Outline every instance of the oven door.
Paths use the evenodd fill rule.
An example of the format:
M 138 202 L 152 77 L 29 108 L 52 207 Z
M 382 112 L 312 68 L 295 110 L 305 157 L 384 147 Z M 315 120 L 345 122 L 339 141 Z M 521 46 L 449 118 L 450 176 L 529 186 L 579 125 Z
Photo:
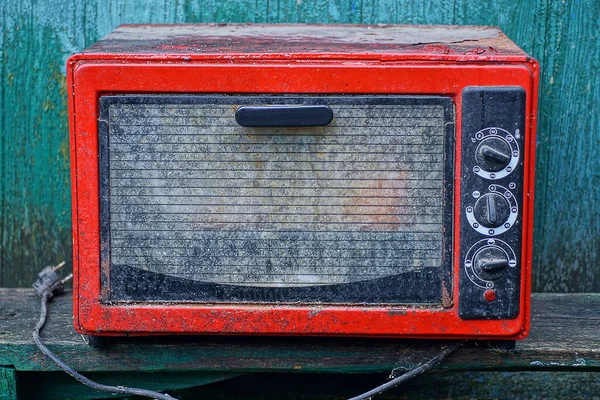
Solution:
M 452 245 L 454 106 L 450 97 L 418 96 L 276 96 L 120 95 L 100 97 L 99 131 L 100 155 L 102 301 L 106 303 L 133 302 L 364 304 L 415 304 L 442 305 L 442 294 L 452 293 Z

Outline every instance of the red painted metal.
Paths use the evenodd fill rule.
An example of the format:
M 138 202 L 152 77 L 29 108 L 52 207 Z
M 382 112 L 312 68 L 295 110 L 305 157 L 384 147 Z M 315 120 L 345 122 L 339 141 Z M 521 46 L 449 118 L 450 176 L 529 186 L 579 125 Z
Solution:
M 303 45 L 285 43 L 280 37 L 270 40 L 240 37 L 230 45 L 226 36 L 203 38 L 185 36 L 153 41 L 136 38 L 120 41 L 109 38 L 70 58 L 67 64 L 68 74 L 71 144 L 74 256 L 74 324 L 78 333 L 98 335 L 201 334 L 324 335 L 343 335 L 389 337 L 507 339 L 522 339 L 528 334 L 530 322 L 529 306 L 532 247 L 536 115 L 539 71 L 538 64 L 500 33 L 495 38 L 456 43 L 436 43 L 399 46 L 390 45 L 375 47 L 368 43 L 358 42 L 336 46 L 326 37 Z M 456 121 L 454 256 L 454 283 L 452 292 L 446 296 L 446 302 L 456 304 L 458 296 L 460 189 L 461 91 L 465 86 L 522 86 L 526 92 L 526 137 L 530 138 L 525 150 L 521 303 L 519 317 L 509 320 L 461 320 L 456 305 L 447 308 L 405 307 L 348 305 L 318 306 L 211 304 L 102 304 L 101 299 L 100 272 L 99 193 L 98 134 L 97 128 L 98 100 L 101 95 L 133 93 L 293 93 L 334 94 L 429 94 L 449 96 L 455 101 Z M 141 32 L 152 27 L 143 25 Z M 369 27 L 345 28 L 363 30 Z

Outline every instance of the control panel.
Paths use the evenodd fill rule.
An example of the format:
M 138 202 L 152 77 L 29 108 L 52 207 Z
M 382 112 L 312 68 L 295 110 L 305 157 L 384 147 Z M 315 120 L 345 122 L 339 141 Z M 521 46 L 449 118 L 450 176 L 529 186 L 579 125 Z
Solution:
M 524 125 L 525 121 L 525 90 L 519 87 L 466 87 L 462 93 L 461 200 L 459 299 L 459 316 L 464 319 L 505 319 L 518 317 L 520 304 L 522 225 Z

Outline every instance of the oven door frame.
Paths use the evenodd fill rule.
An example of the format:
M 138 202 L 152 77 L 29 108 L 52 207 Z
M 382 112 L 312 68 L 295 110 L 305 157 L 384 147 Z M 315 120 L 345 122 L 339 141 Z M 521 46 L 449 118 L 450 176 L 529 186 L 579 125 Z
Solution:
M 436 96 L 360 95 L 240 95 L 226 96 L 165 94 L 160 96 L 146 95 L 103 96 L 100 100 L 99 138 L 100 176 L 100 239 L 103 246 L 100 264 L 104 266 L 111 262 L 110 268 L 101 272 L 101 300 L 105 303 L 132 302 L 157 303 L 176 302 L 188 304 L 199 303 L 240 304 L 301 304 L 305 306 L 318 305 L 365 304 L 436 306 L 451 307 L 449 296 L 442 295 L 452 291 L 453 188 L 454 164 L 454 103 L 449 97 Z M 440 144 L 442 161 L 436 165 L 442 164 L 440 187 L 440 233 L 439 247 L 440 265 L 433 267 L 424 267 L 365 280 L 355 280 L 345 283 L 288 288 L 244 286 L 183 279 L 165 274 L 154 275 L 151 268 L 142 270 L 125 265 L 114 265 L 115 252 L 112 251 L 110 170 L 113 164 L 110 160 L 110 107 L 115 105 L 172 106 L 200 106 L 209 104 L 216 106 L 238 107 L 259 105 L 326 105 L 336 109 L 347 106 L 436 106 L 442 108 L 443 120 L 438 131 L 443 140 Z M 335 134 L 336 127 L 329 125 L 317 127 L 292 127 L 290 131 L 284 131 L 277 133 L 262 127 L 265 136 L 282 137 L 300 134 L 295 129 L 302 129 L 301 137 L 320 135 L 328 136 Z M 191 299 L 186 295 L 202 294 L 204 298 Z M 257 131 L 246 131 L 247 135 L 259 135 Z M 234 119 L 233 110 L 225 118 Z M 376 228 L 369 233 L 380 233 Z M 255 260 L 256 266 L 260 271 L 260 264 Z M 144 244 L 142 239 L 136 246 Z M 231 302 L 232 297 L 240 300 Z M 427 290 L 422 289 L 430 283 Z

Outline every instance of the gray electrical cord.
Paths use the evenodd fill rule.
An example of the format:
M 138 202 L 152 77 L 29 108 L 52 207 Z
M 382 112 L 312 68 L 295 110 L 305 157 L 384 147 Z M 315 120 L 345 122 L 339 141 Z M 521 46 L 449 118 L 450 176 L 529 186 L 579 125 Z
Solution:
M 411 370 L 406 373 L 395 378 L 367 392 L 349 399 L 347 400 L 366 400 L 393 388 L 409 379 L 414 377 L 428 370 L 440 362 L 445 357 L 455 351 L 465 343 L 463 340 L 444 347 L 437 355 L 427 362 Z
M 60 359 L 41 342 L 40 333 L 47 321 L 47 305 L 50 298 L 64 291 L 64 284 L 72 278 L 72 274 L 62 279 L 55 273 L 66 264 L 63 262 L 55 266 L 46 267 L 38 274 L 38 278 L 33 284 L 35 291 L 41 298 L 41 306 L 40 317 L 33 331 L 33 338 L 39 349 L 65 372 L 81 383 L 93 389 L 116 394 L 128 394 L 153 398 L 159 400 L 178 400 L 172 396 L 149 390 L 119 386 L 111 386 L 98 383 L 82 375 L 69 366 Z M 348 400 L 366 400 L 393 388 L 409 379 L 422 373 L 436 365 L 445 357 L 463 345 L 465 341 L 460 341 L 444 347 L 437 355 L 427 362 L 392 380 L 358 396 L 353 397 Z
M 47 317 L 47 305 L 49 298 L 53 295 L 51 291 L 47 290 L 41 294 L 41 306 L 40 317 L 33 331 L 33 338 L 39 349 L 49 358 L 65 372 L 81 383 L 93 389 L 116 394 L 128 394 L 147 397 L 162 400 L 178 400 L 171 396 L 150 390 L 136 388 L 132 388 L 120 386 L 111 386 L 98 383 L 82 375 L 69 366 L 60 359 L 41 342 L 40 333 L 46 323 Z

